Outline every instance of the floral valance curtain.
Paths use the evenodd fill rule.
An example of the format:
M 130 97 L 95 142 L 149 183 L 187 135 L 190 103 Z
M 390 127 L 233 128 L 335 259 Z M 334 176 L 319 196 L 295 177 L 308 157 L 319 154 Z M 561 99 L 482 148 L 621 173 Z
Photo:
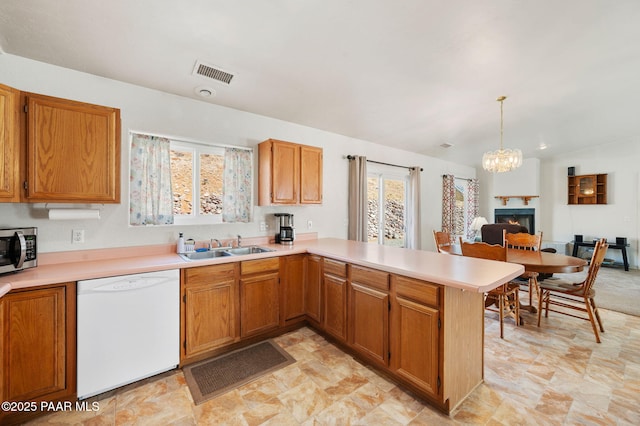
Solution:
M 159 225 L 174 224 L 173 212 L 171 184 L 170 139 L 146 135 L 132 134 L 130 166 L 130 224 L 135 226 L 144 225 Z
M 224 161 L 223 206 L 223 222 L 242 222 L 246 223 L 251 221 L 252 200 L 252 152 L 244 149 L 226 148 Z

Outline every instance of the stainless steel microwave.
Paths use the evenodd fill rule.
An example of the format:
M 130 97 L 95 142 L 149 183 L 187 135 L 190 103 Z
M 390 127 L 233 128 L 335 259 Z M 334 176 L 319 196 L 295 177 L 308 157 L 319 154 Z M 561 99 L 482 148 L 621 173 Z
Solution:
M 37 228 L 32 227 L 30 228 L 20 228 L 0 229 L 0 274 L 19 271 L 25 269 L 37 266 Z

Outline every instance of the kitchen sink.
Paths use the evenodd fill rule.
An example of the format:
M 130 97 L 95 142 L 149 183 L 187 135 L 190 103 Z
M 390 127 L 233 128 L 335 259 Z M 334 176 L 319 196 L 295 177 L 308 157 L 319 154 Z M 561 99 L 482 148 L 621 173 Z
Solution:
M 203 260 L 226 256 L 236 256 L 275 251 L 276 250 L 258 246 L 246 246 L 248 247 L 226 248 L 221 248 L 204 251 L 179 254 L 183 259 L 191 261 L 196 260 Z
M 231 254 L 224 250 L 207 250 L 209 251 L 195 252 L 185 253 L 180 255 L 183 259 L 188 260 L 200 260 L 209 259 L 226 256 L 231 256 Z
M 249 246 L 243 247 L 232 248 L 225 251 L 233 255 L 243 255 L 259 253 L 275 251 L 275 250 L 257 246 Z

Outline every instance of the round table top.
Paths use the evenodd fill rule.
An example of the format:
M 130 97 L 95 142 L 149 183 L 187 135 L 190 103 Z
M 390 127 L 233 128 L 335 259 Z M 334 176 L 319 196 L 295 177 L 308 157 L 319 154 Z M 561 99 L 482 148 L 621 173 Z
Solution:
M 527 272 L 550 273 L 572 273 L 582 271 L 587 264 L 586 260 L 579 258 L 561 254 L 538 251 L 507 249 L 507 262 L 522 264 Z
M 535 251 L 514 249 L 507 249 L 507 261 L 511 263 L 515 263 L 523 265 L 528 272 L 548 273 L 570 273 L 579 272 L 583 270 L 587 263 L 584 259 L 566 255 L 539 251 Z M 452 254 L 461 255 L 461 250 L 459 244 L 455 244 L 450 246 L 441 247 L 441 252 Z

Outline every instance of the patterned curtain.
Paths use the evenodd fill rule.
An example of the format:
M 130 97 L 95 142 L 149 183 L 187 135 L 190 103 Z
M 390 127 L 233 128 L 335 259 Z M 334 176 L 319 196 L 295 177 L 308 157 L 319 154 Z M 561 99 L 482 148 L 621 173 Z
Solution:
M 454 227 L 455 213 L 455 183 L 453 175 L 443 175 L 442 207 L 442 231 L 454 235 L 455 225 Z
M 479 215 L 479 184 L 478 179 L 473 178 L 468 181 L 467 196 L 467 222 L 466 226 L 467 232 L 467 240 L 473 240 L 476 235 L 476 231 L 470 229 L 472 221 Z
M 244 149 L 230 148 L 225 148 L 223 191 L 223 222 L 242 222 L 246 223 L 251 221 L 252 201 L 252 151 Z
M 131 144 L 130 177 L 130 224 L 134 226 L 149 225 L 160 225 L 173 224 L 173 200 L 171 186 L 170 141 L 165 138 L 137 134 L 133 134 Z

